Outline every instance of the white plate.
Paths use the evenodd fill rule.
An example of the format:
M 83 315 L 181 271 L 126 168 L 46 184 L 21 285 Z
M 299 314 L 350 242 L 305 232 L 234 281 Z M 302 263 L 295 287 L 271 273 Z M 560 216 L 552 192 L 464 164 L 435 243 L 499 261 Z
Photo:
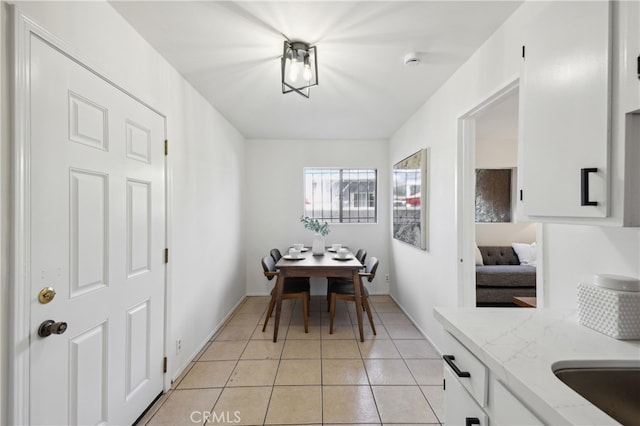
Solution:
M 283 256 L 282 257 L 288 260 L 301 260 L 305 258 L 303 256 L 297 257 L 290 257 L 292 256 L 288 254 Z
M 344 261 L 353 259 L 355 257 L 351 256 L 343 257 L 333 256 L 332 258 L 335 260 Z

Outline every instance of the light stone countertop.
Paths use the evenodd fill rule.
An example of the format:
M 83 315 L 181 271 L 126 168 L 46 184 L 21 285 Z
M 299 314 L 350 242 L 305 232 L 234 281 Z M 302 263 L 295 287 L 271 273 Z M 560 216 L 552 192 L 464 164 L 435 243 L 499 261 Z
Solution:
M 561 361 L 625 361 L 635 364 L 640 363 L 640 340 L 617 340 L 578 324 L 576 310 L 514 308 L 434 308 L 434 315 L 444 328 L 461 342 L 522 400 L 547 424 L 597 425 L 609 425 L 617 422 L 560 381 L 552 372 L 552 364 Z

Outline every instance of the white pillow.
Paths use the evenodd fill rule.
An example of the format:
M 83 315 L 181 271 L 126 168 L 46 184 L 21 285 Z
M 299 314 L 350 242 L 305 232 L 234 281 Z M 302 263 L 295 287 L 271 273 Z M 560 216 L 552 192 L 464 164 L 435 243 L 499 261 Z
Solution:
M 536 266 L 536 261 L 537 253 L 536 242 L 530 244 L 522 243 L 512 243 L 512 246 L 518 257 L 521 265 L 527 265 Z
M 482 255 L 477 245 L 475 247 L 475 260 L 476 266 L 482 266 L 484 265 Z

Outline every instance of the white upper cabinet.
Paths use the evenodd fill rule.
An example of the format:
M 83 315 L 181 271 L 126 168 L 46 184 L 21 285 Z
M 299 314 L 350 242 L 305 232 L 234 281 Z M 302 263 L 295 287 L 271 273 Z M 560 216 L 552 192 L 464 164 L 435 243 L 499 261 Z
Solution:
M 620 83 L 622 98 L 622 108 L 624 113 L 636 112 L 640 112 L 640 6 L 640 2 L 636 1 L 622 2 L 616 3 L 621 17 L 620 22 L 621 35 L 620 40 L 620 59 L 621 63 L 620 72 Z
M 523 63 L 520 93 L 520 126 L 519 157 L 522 214 L 533 220 L 566 222 L 574 218 L 605 218 L 608 214 L 609 152 L 611 97 L 611 3 L 604 1 L 581 2 L 549 2 L 541 6 L 541 12 L 526 32 L 523 49 Z

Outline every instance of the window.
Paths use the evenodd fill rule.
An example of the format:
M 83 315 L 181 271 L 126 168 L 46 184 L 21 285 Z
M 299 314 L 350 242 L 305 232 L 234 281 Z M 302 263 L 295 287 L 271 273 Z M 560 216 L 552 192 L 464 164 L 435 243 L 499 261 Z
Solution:
M 304 168 L 304 185 L 305 189 L 304 212 L 306 216 L 331 223 L 377 223 L 377 170 L 371 169 L 308 168 Z

